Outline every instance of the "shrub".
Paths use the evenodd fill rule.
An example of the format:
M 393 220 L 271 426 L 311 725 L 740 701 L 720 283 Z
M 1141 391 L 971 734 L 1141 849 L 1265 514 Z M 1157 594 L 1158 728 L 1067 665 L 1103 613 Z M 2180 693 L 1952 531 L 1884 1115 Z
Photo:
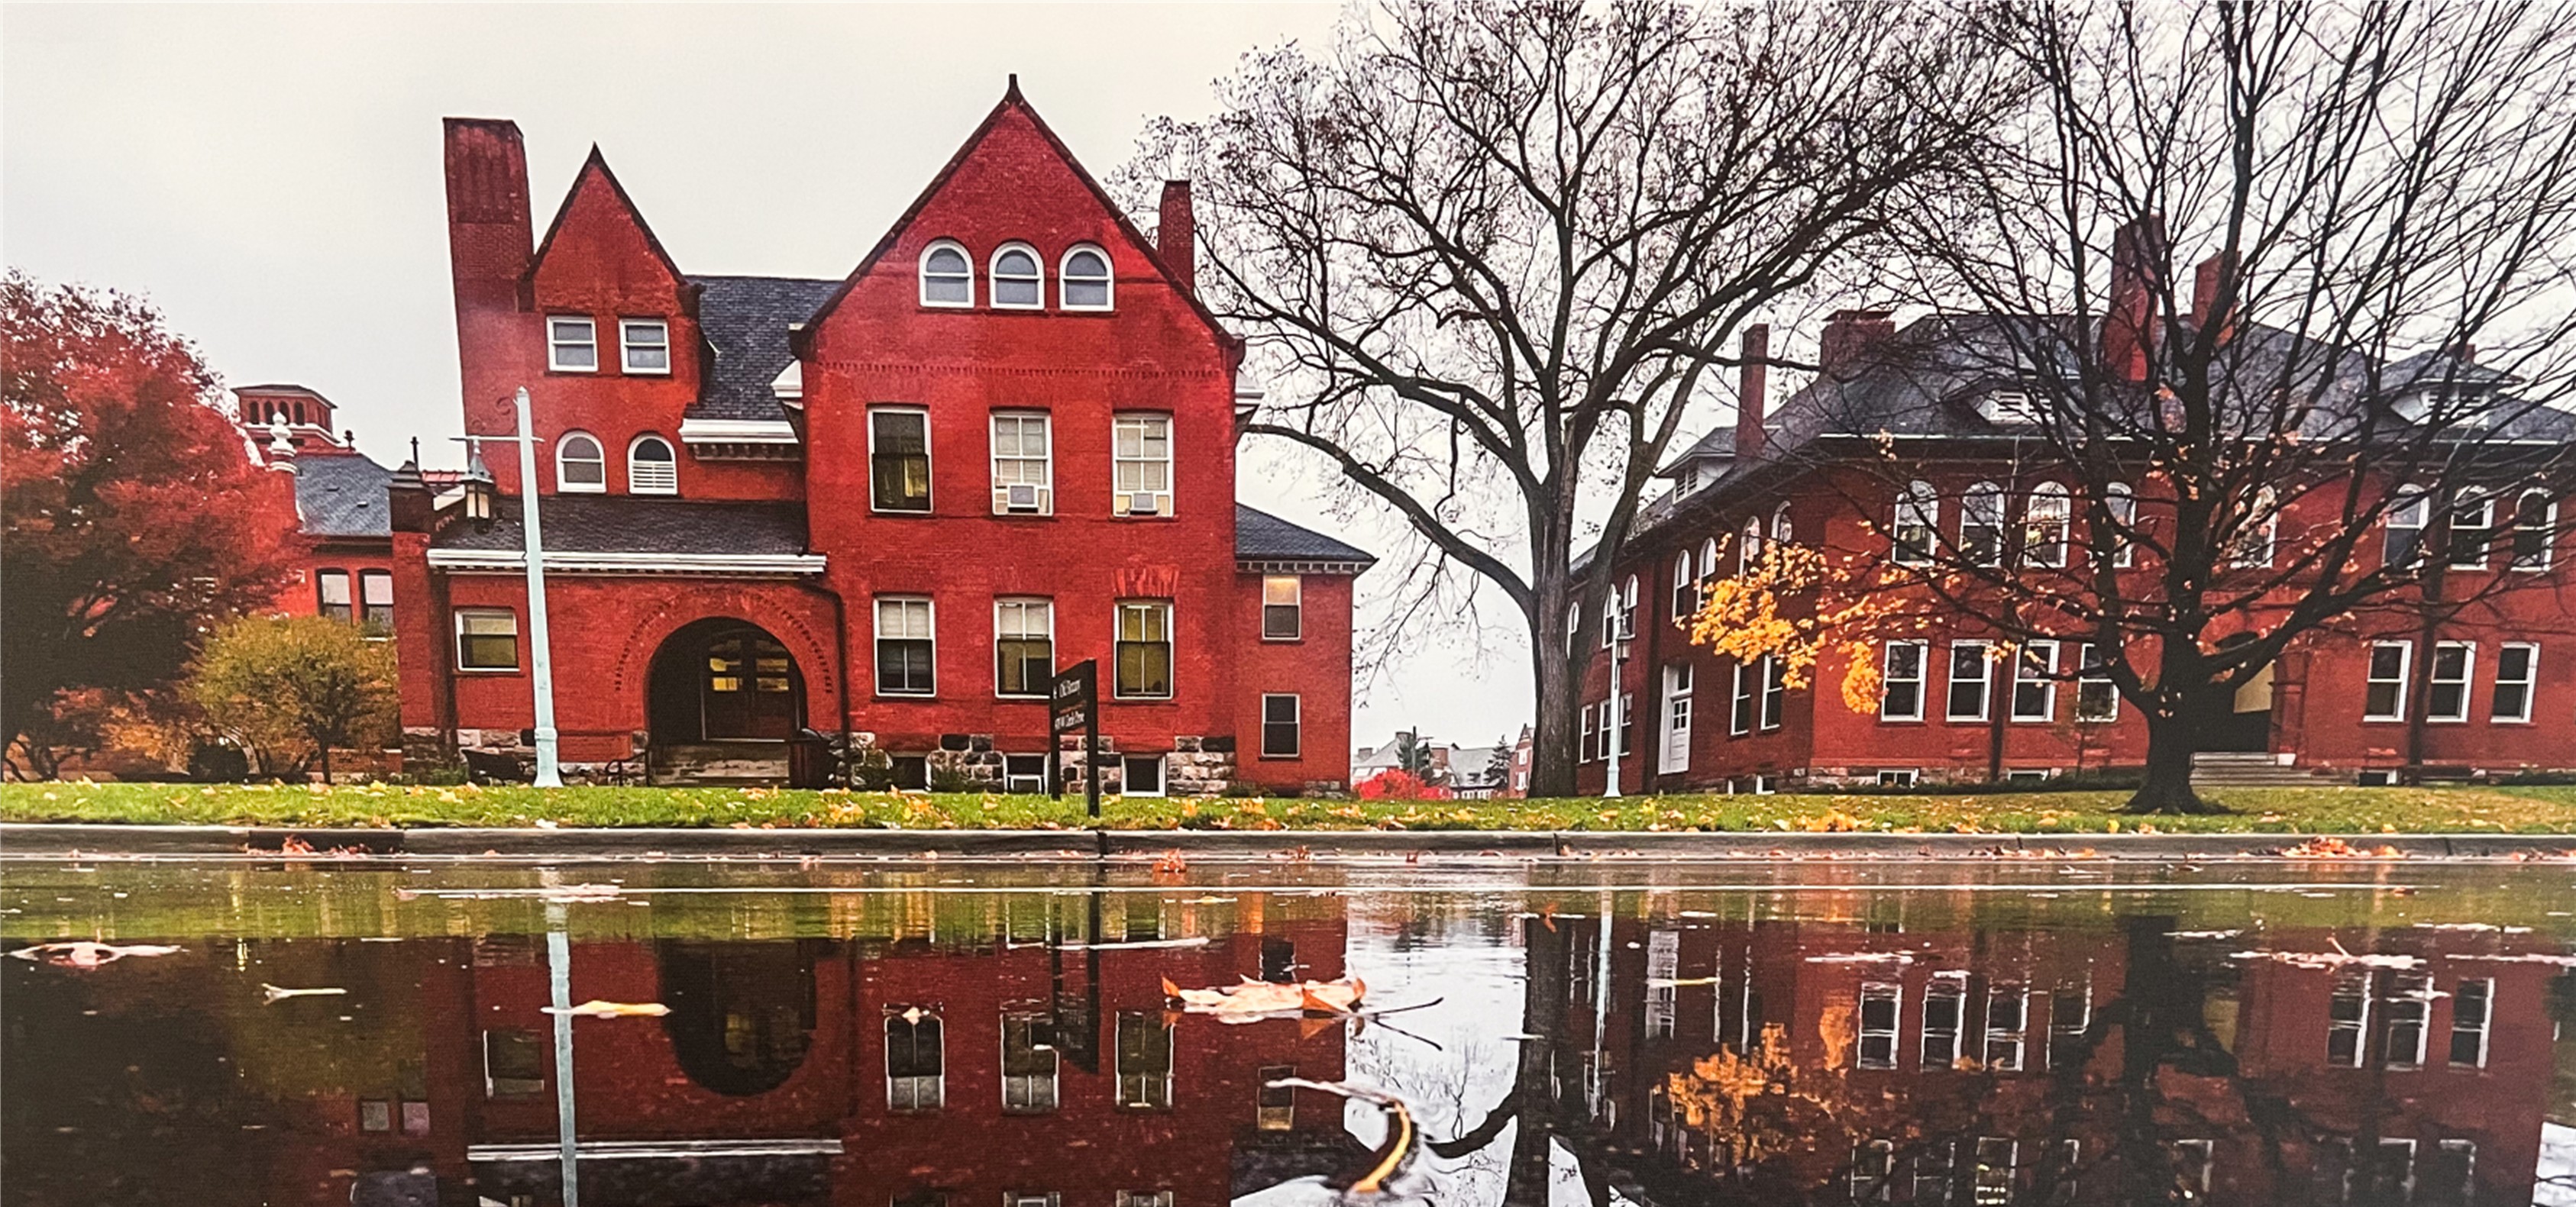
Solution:
M 201 713 L 208 728 L 225 743 L 244 752 L 263 776 L 295 774 L 317 759 L 325 782 L 331 779 L 330 753 L 333 748 L 382 747 L 396 739 L 396 657 L 389 642 L 370 640 L 350 624 L 320 617 L 242 619 L 220 626 L 192 667 L 180 694 Z
M 1390 769 L 1357 784 L 1357 793 L 1360 798 L 1372 800 L 1439 800 L 1452 798 L 1449 789 L 1430 784 L 1410 772 L 1400 769 Z

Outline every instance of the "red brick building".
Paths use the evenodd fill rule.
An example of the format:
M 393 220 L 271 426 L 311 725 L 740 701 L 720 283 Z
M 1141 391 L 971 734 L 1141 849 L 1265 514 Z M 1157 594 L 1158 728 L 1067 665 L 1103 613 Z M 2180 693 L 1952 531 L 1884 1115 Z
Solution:
M 1998 337 L 1998 325 L 2057 321 L 1935 314 L 1899 329 L 1886 312 L 1837 313 L 1821 334 L 1821 372 L 1766 416 L 1764 369 L 1746 371 L 1739 393 L 1742 423 L 1711 432 L 1665 467 L 1672 490 L 1647 504 L 1616 560 L 1608 613 L 1574 627 L 1595 653 L 1583 686 L 1577 783 L 1588 794 L 1606 790 L 1614 751 L 1622 791 L 1765 791 L 1791 785 L 1898 786 L 1924 781 L 2035 778 L 2144 763 L 2147 726 L 2091 666 L 2083 634 L 2031 644 L 2014 660 L 1997 657 L 2002 638 L 1912 587 L 1894 588 L 1925 621 L 1921 639 L 1877 643 L 1867 653 L 1884 681 L 1877 709 L 1856 713 L 1841 697 L 1851 657 L 1829 643 L 1809 685 L 1793 688 L 1769 660 L 1740 665 L 1690 641 L 1688 623 L 1709 580 L 1740 573 L 1767 543 L 1799 544 L 1851 565 L 1906 567 L 1901 533 L 1935 548 L 2014 547 L 2025 532 L 2056 532 L 2057 554 L 2036 564 L 2082 569 L 2091 555 L 2068 535 L 2086 503 L 2030 464 L 2031 439 L 1993 365 L 2042 340 Z M 2425 773 L 2470 778 L 2576 765 L 2576 560 L 2551 487 L 2507 487 L 2483 498 L 2482 525 L 2448 564 L 2445 599 L 2464 602 L 2424 649 L 2416 597 L 2400 594 L 2374 615 L 2349 616 L 2295 641 L 2199 734 L 2204 780 L 2392 782 L 2420 725 Z M 2376 367 L 2369 380 L 2422 380 L 2510 388 L 2468 361 L 2438 366 L 2419 358 Z M 2421 501 L 2357 550 L 2362 559 L 2409 556 L 2425 538 Z M 2545 448 L 2576 439 L 2576 416 L 2545 407 L 2514 418 L 2513 442 Z M 2337 518 L 2294 500 L 2264 544 L 2262 564 Z M 2130 599 L 2152 592 L 2162 570 L 2143 554 L 2120 562 Z M 2108 503 L 2152 527 L 2162 502 L 2143 484 Z M 1890 447 L 1921 472 L 1919 481 L 1889 481 Z M 2218 620 L 2219 641 L 2242 640 L 2245 616 Z M 2250 325 L 2234 339 L 2291 339 Z
M 514 444 L 481 447 L 499 498 L 491 518 L 469 519 L 465 490 L 440 490 L 406 465 L 391 484 L 396 601 L 404 676 L 404 725 L 411 741 L 484 749 L 521 748 L 533 719 L 520 527 L 524 492 L 541 496 L 558 726 L 568 769 L 638 769 L 658 780 L 780 777 L 788 737 L 807 728 L 889 756 L 897 783 L 1043 790 L 1050 668 L 1097 660 L 1109 787 L 1135 792 L 1338 788 L 1349 741 L 1351 588 L 1369 555 L 1234 502 L 1241 346 L 1195 298 L 1188 186 L 1166 185 L 1155 239 L 1134 227 L 1014 88 L 847 277 L 822 281 L 684 274 L 595 150 L 541 237 L 534 235 L 520 134 L 508 121 L 449 120 L 445 171 L 467 433 L 488 438 L 514 433 L 513 391 L 531 394 L 537 480 L 522 483 Z
M 292 579 L 277 599 L 277 611 L 287 615 L 328 615 L 390 634 L 394 626 L 392 546 L 387 490 L 392 473 L 356 449 L 351 432 L 335 432 L 336 405 L 317 391 L 300 385 L 268 384 L 234 388 L 248 457 L 286 477 L 292 488 L 277 490 L 274 501 L 283 522 L 291 523 L 305 539 Z

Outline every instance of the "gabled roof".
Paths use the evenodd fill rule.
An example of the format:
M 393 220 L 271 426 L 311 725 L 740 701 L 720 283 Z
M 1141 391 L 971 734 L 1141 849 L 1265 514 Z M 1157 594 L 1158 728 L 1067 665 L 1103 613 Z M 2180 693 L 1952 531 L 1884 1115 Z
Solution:
M 1241 340 L 1229 333 L 1192 290 L 1180 286 L 1155 240 L 1146 238 L 1117 203 L 1098 183 L 1021 93 L 1014 73 L 1002 98 L 835 291 L 812 315 L 808 330 L 820 325 L 894 247 L 899 239 L 1008 114 L 1015 110 L 1024 114 L 1038 134 L 1162 276 L 1181 295 L 1224 346 L 1240 347 Z
M 294 461 L 296 502 L 303 534 L 323 539 L 390 538 L 387 486 L 393 472 L 355 451 L 303 455 Z
M 796 358 L 791 346 L 791 325 L 805 323 L 840 284 L 831 280 L 758 277 L 698 276 L 686 279 L 699 290 L 698 318 L 702 335 L 714 351 L 697 399 L 685 413 L 692 419 L 785 420 L 788 412 L 771 388 L 774 380 Z
M 779 556 L 805 554 L 807 528 L 804 507 L 794 504 L 696 501 L 615 496 L 551 495 L 542 504 L 543 547 L 547 553 L 584 553 Z M 498 515 L 488 527 L 459 521 L 440 530 L 431 542 L 433 549 L 518 553 L 525 543 L 521 521 L 523 499 L 509 495 L 498 500 Z
M 1236 542 L 1239 561 L 1291 561 L 1348 564 L 1359 570 L 1375 563 L 1374 556 L 1350 545 L 1238 502 L 1236 506 Z
M 1695 460 L 1732 458 L 1735 454 L 1735 425 L 1729 424 L 1712 429 L 1679 453 L 1672 456 L 1654 475 L 1660 477 L 1670 477 L 1677 474 L 1681 466 Z
M 528 274 L 531 279 L 544 262 L 554 239 L 560 231 L 574 202 L 581 194 L 585 181 L 595 174 L 606 182 L 615 198 L 638 228 L 656 258 L 675 280 L 685 282 L 685 277 L 606 162 L 599 147 L 594 144 L 528 263 Z

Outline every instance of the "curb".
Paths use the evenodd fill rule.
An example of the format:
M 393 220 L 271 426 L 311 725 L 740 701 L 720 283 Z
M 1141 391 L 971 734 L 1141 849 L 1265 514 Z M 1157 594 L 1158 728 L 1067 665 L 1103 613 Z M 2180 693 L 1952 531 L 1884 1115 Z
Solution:
M 2066 855 L 2085 850 L 2102 859 L 2287 858 L 2283 849 L 2329 836 L 2288 834 L 1931 834 L 1756 832 L 1694 833 L 1547 831 L 1343 831 L 732 829 L 680 828 L 315 828 L 100 824 L 0 823 L 0 859 L 58 859 L 75 854 L 170 858 L 275 857 L 292 838 L 319 858 L 376 856 L 577 860 L 667 858 L 1044 858 L 1060 860 L 1144 858 L 1175 852 L 1198 859 L 1385 858 L 1436 856 L 1651 860 L 1797 858 L 1942 859 Z M 2361 855 L 2313 857 L 2346 861 L 2372 858 L 2384 850 L 2408 859 L 2576 857 L 2576 835 L 2376 834 L 2341 837 Z

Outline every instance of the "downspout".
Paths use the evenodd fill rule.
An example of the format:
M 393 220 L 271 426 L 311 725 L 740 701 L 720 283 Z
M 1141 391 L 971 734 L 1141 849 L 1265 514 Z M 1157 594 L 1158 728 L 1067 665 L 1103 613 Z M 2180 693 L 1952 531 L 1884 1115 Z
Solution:
M 433 598 L 433 646 L 436 656 L 438 691 L 437 701 L 446 754 L 454 757 L 459 748 L 458 715 L 455 681 L 456 641 L 452 616 L 450 585 L 446 574 L 433 567 L 426 567 Z
M 823 594 L 831 601 L 834 617 L 837 718 L 844 756 L 844 788 L 853 787 L 854 765 L 848 758 L 853 732 L 851 725 L 847 619 L 845 597 L 836 589 L 821 581 L 800 581 L 799 585 L 809 590 Z

